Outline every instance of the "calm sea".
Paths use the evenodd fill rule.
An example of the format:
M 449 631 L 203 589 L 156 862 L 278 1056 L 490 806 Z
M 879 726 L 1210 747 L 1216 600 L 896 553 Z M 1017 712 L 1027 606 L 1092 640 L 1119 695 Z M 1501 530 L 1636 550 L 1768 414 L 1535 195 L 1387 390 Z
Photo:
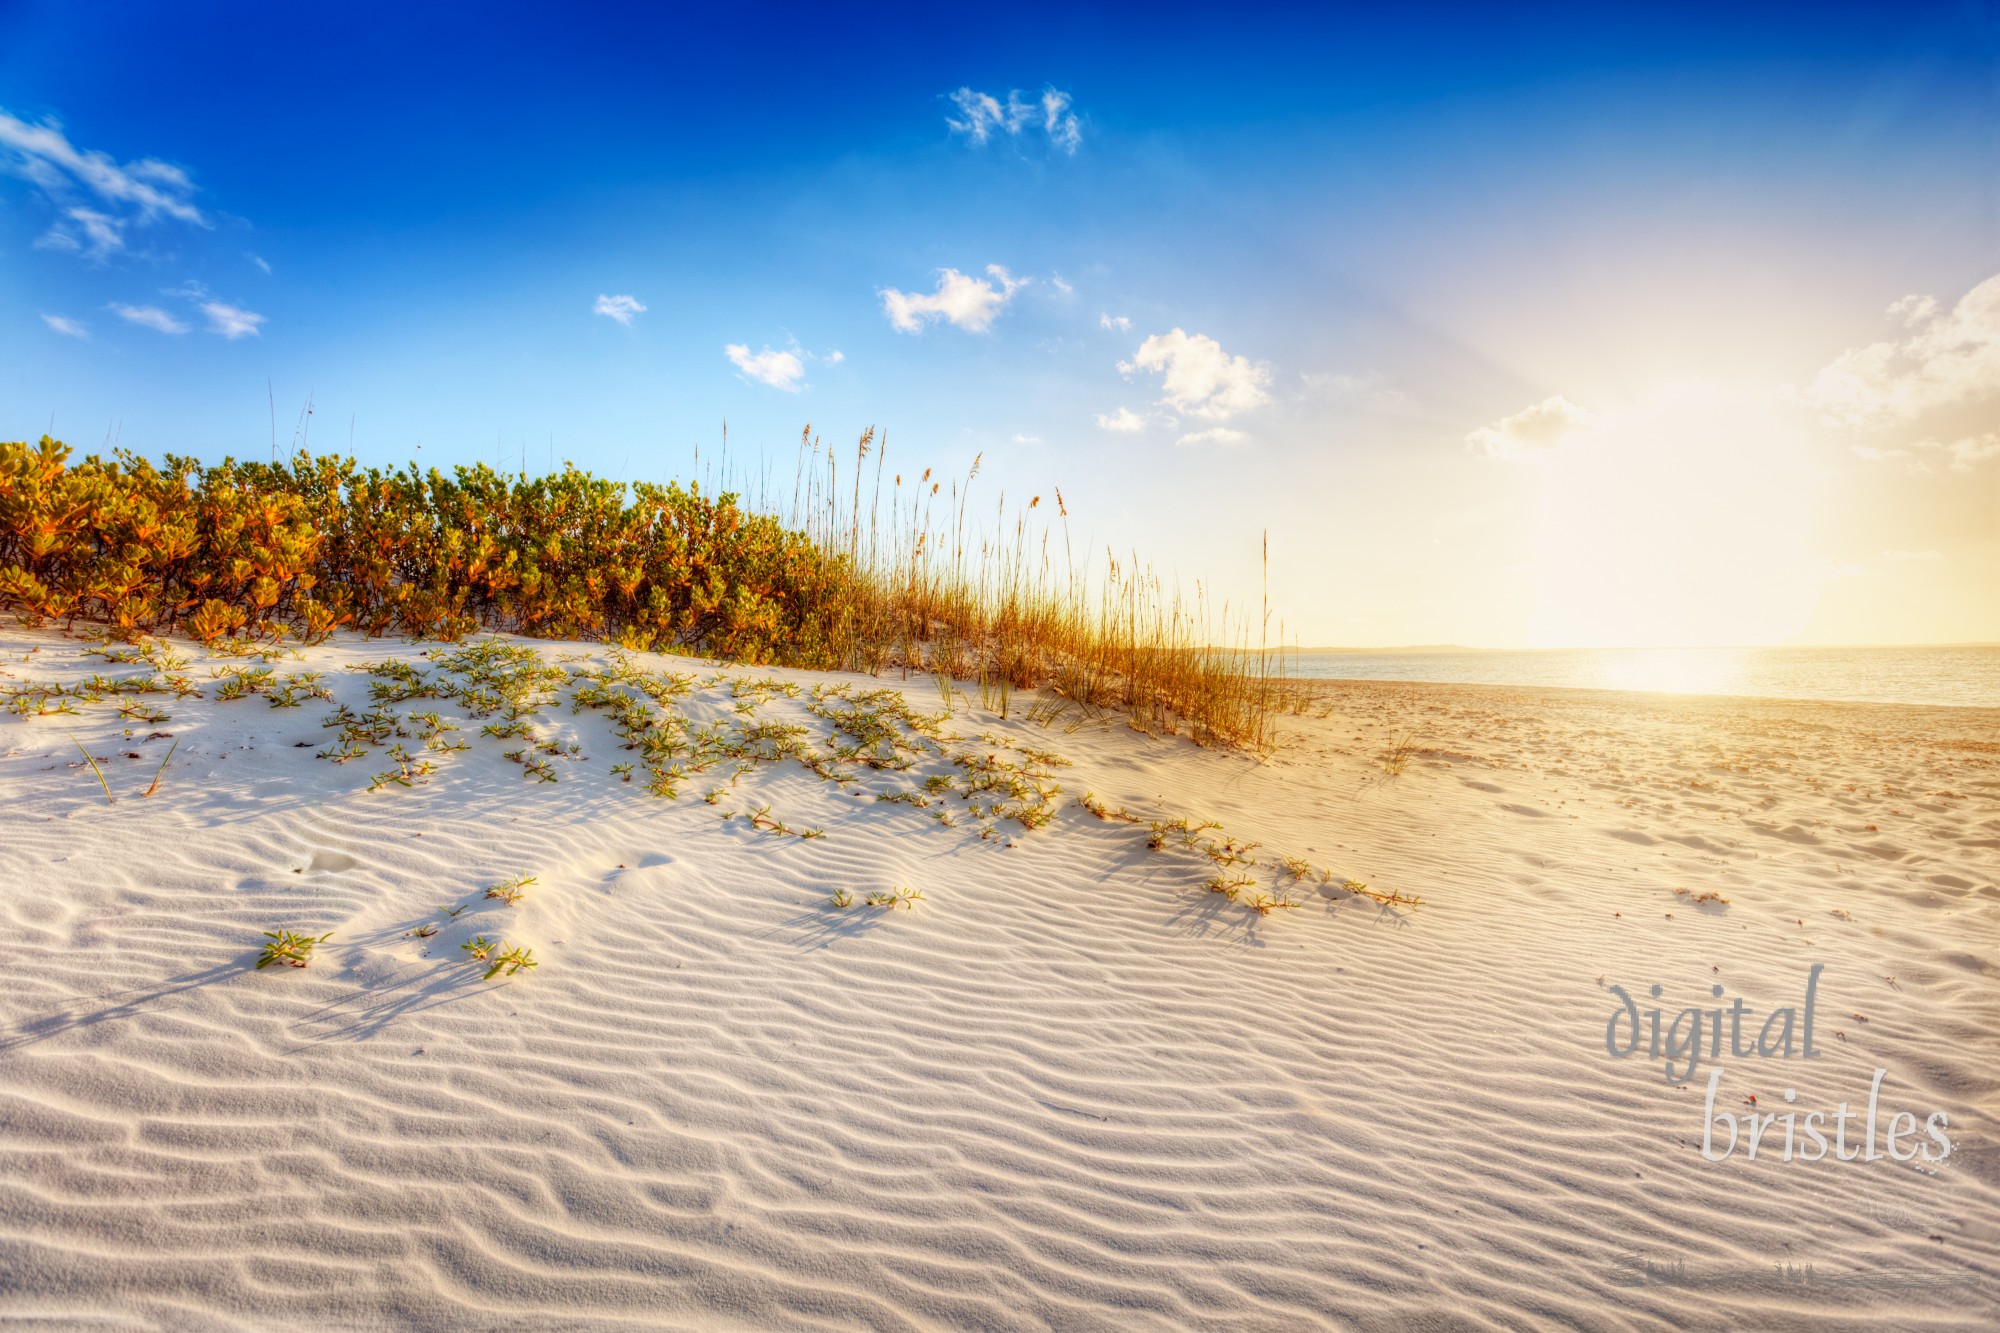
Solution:
M 1285 673 L 1304 677 L 1577 688 L 2000 708 L 2000 645 L 1925 647 L 1581 649 L 1571 650 L 1307 653 L 1285 656 Z

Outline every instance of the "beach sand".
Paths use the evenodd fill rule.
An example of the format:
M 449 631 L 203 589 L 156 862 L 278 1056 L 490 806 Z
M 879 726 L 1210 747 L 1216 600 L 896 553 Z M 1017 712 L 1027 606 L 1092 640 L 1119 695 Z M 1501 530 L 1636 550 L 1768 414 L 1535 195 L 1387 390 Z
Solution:
M 791 761 L 691 778 L 670 803 L 610 773 L 627 759 L 603 713 L 551 706 L 533 724 L 559 782 L 534 782 L 454 699 L 392 704 L 459 718 L 465 752 L 437 752 L 428 782 L 366 791 L 383 758 L 326 762 L 328 701 L 215 700 L 214 662 L 184 646 L 206 698 L 147 697 L 170 721 L 119 721 L 111 701 L 68 715 L 0 720 L 0 1321 L 25 1327 L 1294 1329 L 1987 1329 L 2000 1325 L 2000 712 L 1383 683 L 1322 685 L 1317 716 L 1287 718 L 1270 762 L 1134 732 L 1117 717 L 1044 726 L 959 702 L 950 749 L 1024 764 L 1022 746 L 1062 756 L 1055 819 L 1041 829 L 874 798 L 957 768 L 943 760 L 828 783 Z M 1719 1067 L 1718 1115 L 1863 1108 L 1880 1069 L 1878 1144 L 1895 1112 L 1948 1120 L 1945 1160 L 1781 1160 L 1778 1125 L 1754 1159 L 1703 1159 L 1704 1099 Z M 1814 964 L 1817 1058 L 1721 1054 L 1676 1080 L 1645 1049 L 1614 1059 L 1620 986 L 1639 1007 L 1802 1008 Z M 639 659 L 703 681 L 679 706 L 693 717 L 829 727 L 782 691 L 729 694 L 714 678 L 893 688 L 935 711 L 936 684 Z M 1237 899 L 1203 889 L 1213 861 L 1075 803 L 1084 791 L 1146 819 L 1203 818 L 1262 848 Z M 0 687 L 144 671 L 91 659 L 55 630 L 0 630 Z M 311 671 L 354 713 L 370 707 L 363 661 L 423 660 L 419 646 L 342 637 L 272 668 Z M 537 969 L 487 981 L 459 946 L 476 933 L 533 949 Z M 305 968 L 253 969 L 265 931 L 333 932 Z M 1306 858 L 1332 875 L 1287 885 L 1275 856 Z M 1389 908 L 1338 887 L 1347 878 L 1424 904 Z M 516 874 L 536 879 L 512 908 L 481 894 Z M 540 644 L 547 659 L 608 660 L 602 646 Z M 813 839 L 751 827 L 761 805 Z M 1257 913 L 1249 895 L 1284 890 L 1298 906 Z M 903 887 L 923 894 L 906 910 L 863 902 Z M 66 731 L 102 759 L 108 802 Z M 1409 739 L 1400 775 L 1379 757 Z M 177 742 L 157 794 L 139 795 Z

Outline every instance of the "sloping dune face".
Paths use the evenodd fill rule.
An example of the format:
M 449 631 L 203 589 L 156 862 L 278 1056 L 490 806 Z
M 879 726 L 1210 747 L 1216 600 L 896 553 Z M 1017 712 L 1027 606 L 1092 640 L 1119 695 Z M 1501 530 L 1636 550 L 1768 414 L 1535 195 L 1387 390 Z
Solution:
M 0 631 L 0 887 L 0 1311 L 13 1319 L 180 1327 L 1197 1328 L 1991 1328 L 2000 1317 L 2000 730 L 1995 713 L 1387 685 L 1328 686 L 1271 762 L 1207 750 L 1023 695 L 1001 716 L 930 682 L 728 668 L 569 644 L 417 646 L 347 639 L 268 661 L 181 646 L 97 653 L 52 631 Z M 1878 1116 L 1948 1114 L 1949 1156 L 1815 1161 L 1720 1151 L 1709 1118 L 1865 1106 L 1879 1069 Z M 1640 1010 L 1803 1008 L 1813 967 L 1817 1055 L 1707 1053 L 1694 1071 L 1606 1046 L 1626 993 Z

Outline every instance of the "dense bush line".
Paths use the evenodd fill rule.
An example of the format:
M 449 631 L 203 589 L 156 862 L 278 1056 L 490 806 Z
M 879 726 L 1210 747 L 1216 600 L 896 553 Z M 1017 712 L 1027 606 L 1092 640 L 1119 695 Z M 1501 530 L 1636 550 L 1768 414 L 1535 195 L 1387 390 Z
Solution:
M 129 636 L 177 631 L 201 641 L 293 639 L 316 643 L 336 629 L 452 640 L 482 628 L 548 638 L 608 640 L 636 650 L 692 652 L 741 661 L 876 672 L 892 667 L 933 673 L 949 701 L 954 680 L 974 680 L 1005 717 L 1011 688 L 1048 689 L 1089 718 L 1100 707 L 1125 707 L 1134 725 L 1233 744 L 1266 745 L 1272 712 L 1296 703 L 1262 651 L 1216 646 L 1205 608 L 1184 606 L 1174 588 L 1109 554 L 1097 580 L 1063 561 L 1001 502 L 992 533 L 967 532 L 967 500 L 979 462 L 961 483 L 884 475 L 872 430 L 859 440 L 850 475 L 808 435 L 790 524 L 745 508 L 736 495 L 691 485 L 606 482 L 570 467 L 547 477 L 507 476 L 482 465 L 441 470 L 360 468 L 352 459 L 298 453 L 288 464 L 227 461 L 211 466 L 170 454 L 160 466 L 126 451 L 76 462 L 60 442 L 0 443 L 0 608 L 31 624 L 93 620 Z M 876 474 L 864 506 L 864 469 L 872 455 Z
M 613 639 L 635 648 L 696 650 L 734 659 L 828 666 L 814 611 L 846 576 L 842 562 L 770 517 L 746 512 L 733 495 L 704 496 L 698 486 L 611 483 L 570 468 L 546 478 L 506 477 L 483 465 L 440 471 L 362 469 L 351 459 L 300 454 L 287 465 L 226 461 L 210 467 L 170 454 L 161 466 L 127 452 L 73 462 L 69 448 L 44 436 L 38 446 L 0 442 L 0 606 L 33 623 L 95 619 L 129 632 L 179 630 L 197 639 L 288 634 L 314 642 L 338 627 L 422 638 L 456 638 L 480 626 L 544 637 Z

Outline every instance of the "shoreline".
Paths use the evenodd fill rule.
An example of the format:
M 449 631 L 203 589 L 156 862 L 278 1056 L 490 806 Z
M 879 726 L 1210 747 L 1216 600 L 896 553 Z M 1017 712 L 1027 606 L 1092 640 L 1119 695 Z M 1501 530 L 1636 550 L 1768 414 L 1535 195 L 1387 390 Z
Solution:
M 1855 710 L 1913 710 L 1920 715 L 1966 714 L 1969 725 L 1983 719 L 1986 725 L 2000 729 L 2000 703 L 1985 705 L 1920 703 L 1867 700 L 1839 700 L 1775 696 L 1642 690 L 1560 685 L 1422 681 L 1360 677 L 1287 677 L 1272 677 L 1288 686 L 1340 689 L 1410 689 L 1468 695 L 1484 693 L 1556 705 L 1567 700 L 1610 705 L 1628 703 L 1646 707 L 1772 708 Z

